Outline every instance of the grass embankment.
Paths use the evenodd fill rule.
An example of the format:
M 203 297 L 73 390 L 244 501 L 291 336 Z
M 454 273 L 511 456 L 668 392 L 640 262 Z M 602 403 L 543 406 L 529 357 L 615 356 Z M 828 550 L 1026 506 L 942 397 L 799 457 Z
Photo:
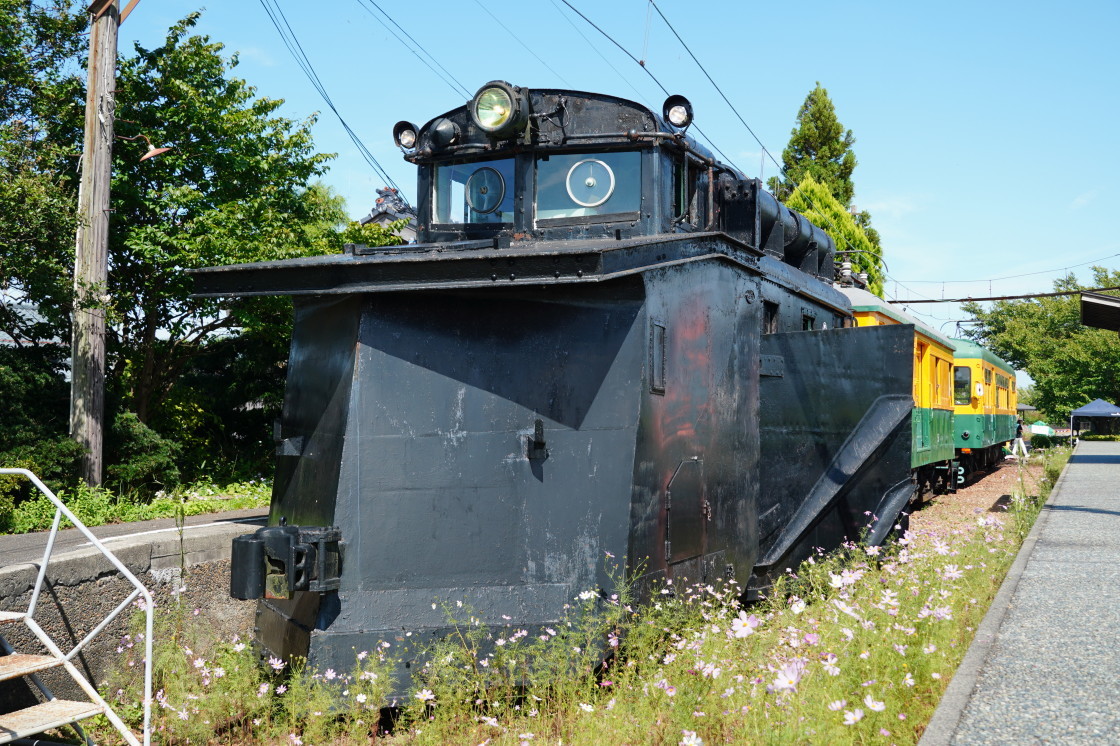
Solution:
M 732 586 L 665 587 L 653 604 L 634 609 L 624 586 L 612 594 L 588 591 L 574 599 L 563 622 L 537 633 L 513 626 L 488 629 L 480 625 L 462 599 L 434 599 L 458 625 L 459 634 L 434 646 L 406 701 L 399 702 L 394 730 L 386 734 L 377 714 L 386 701 L 393 661 L 409 641 L 387 640 L 370 651 L 357 651 L 352 672 L 291 670 L 278 660 L 263 669 L 243 641 L 206 642 L 204 627 L 183 610 L 164 609 L 157 654 L 156 741 L 171 744 L 474 744 L 916 743 L 1061 468 L 1062 455 L 1049 457 L 1045 477 L 1035 481 L 1021 468 L 1004 511 L 979 510 L 966 520 L 922 522 L 889 547 L 877 548 L 850 544 L 831 554 L 820 553 L 782 581 L 768 601 L 743 609 Z M 136 640 L 125 639 L 121 649 L 129 675 L 109 688 L 110 697 L 126 704 L 138 701 Z M 130 707 L 131 722 L 139 723 L 139 707 Z
M 167 494 L 160 492 L 151 500 L 142 500 L 130 495 L 122 495 L 105 489 L 89 487 L 83 484 L 71 489 L 59 490 L 57 495 L 79 520 L 87 526 L 194 515 L 256 507 L 268 507 L 271 495 L 271 482 L 263 480 L 251 481 L 220 486 L 209 482 L 201 482 L 178 488 Z M 56 509 L 46 496 L 36 491 L 31 497 L 0 517 L 0 533 L 18 534 L 51 529 Z

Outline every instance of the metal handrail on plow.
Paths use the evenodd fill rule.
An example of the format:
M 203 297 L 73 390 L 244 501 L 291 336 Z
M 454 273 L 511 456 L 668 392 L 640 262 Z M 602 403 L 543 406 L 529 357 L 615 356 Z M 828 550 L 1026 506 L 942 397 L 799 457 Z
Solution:
M 27 469 L 17 468 L 0 468 L 0 474 L 24 475 L 56 506 L 56 512 L 27 612 L 23 621 L 28 628 L 52 655 L 60 660 L 70 675 L 92 701 L 103 708 L 105 716 L 131 746 L 140 746 L 139 742 L 127 726 L 73 664 L 72 659 L 138 597 L 143 597 L 146 624 L 144 665 L 145 671 L 143 745 L 150 746 L 151 740 L 152 664 L 153 603 L 150 591 L 90 531 L 43 482 Z M 69 652 L 63 652 L 38 624 L 34 619 L 38 601 L 45 582 L 47 569 L 59 528 L 63 517 L 67 518 L 110 562 L 136 589 Z

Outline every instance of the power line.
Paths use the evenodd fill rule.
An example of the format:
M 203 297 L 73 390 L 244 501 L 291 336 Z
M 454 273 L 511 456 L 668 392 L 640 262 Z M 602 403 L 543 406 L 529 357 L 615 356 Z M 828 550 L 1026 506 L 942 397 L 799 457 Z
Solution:
M 680 35 L 659 8 L 654 0 L 649 0 L 649 4 L 654 8 L 663 21 L 698 67 L 762 150 L 763 154 L 770 158 L 783 178 L 790 183 L 797 186 L 763 143 L 722 90 Z M 835 233 L 838 241 L 842 234 L 829 215 L 817 205 L 808 193 L 802 192 L 803 196 L 813 209 L 825 220 Z M 883 262 L 881 249 L 877 258 L 879 263 Z M 886 275 L 885 271 L 881 273 L 885 279 Z
M 285 45 L 316 90 L 339 120 L 347 134 L 368 163 L 387 183 L 400 191 L 396 184 L 341 115 L 322 83 L 318 75 L 290 26 L 277 0 L 261 0 L 262 5 L 272 21 Z
M 438 77 L 451 88 L 456 95 L 463 94 L 468 100 L 472 94 L 461 83 L 418 42 L 373 0 L 358 0 L 359 5 L 372 17 L 376 20 L 422 63 L 426 66 Z M 378 11 L 436 65 L 441 70 L 438 71 L 414 49 L 407 44 L 395 31 L 387 25 L 362 3 L 366 3 Z
M 1067 270 L 1120 256 L 1120 253 L 1115 253 L 1101 258 L 1087 261 L 1065 267 L 1054 269 L 986 279 L 968 280 L 910 280 L 906 282 L 916 283 L 939 283 L 943 284 L 952 283 L 957 283 L 962 284 L 966 283 L 987 282 L 992 282 L 1058 272 Z
M 911 300 L 900 300 L 895 302 L 906 304 L 925 303 L 958 303 L 988 301 L 996 301 L 1030 299 L 1039 298 L 1077 295 L 1083 292 L 1100 292 L 1120 290 L 1120 286 L 1112 287 L 1090 288 L 1068 291 L 1062 291 L 1047 293 L 983 297 L 972 297 L 936 300 L 921 299 Z
M 643 93 L 637 89 L 629 79 L 621 73 L 607 57 L 592 43 L 571 18 L 560 9 L 555 0 L 551 0 L 553 7 L 556 8 L 557 12 L 604 62 L 636 95 L 638 99 L 644 103 L 649 109 L 653 108 Z
M 653 73 L 645 62 L 637 58 L 610 35 L 592 21 L 585 15 L 577 9 L 567 0 L 561 0 L 564 4 L 613 44 L 635 63 L 640 66 L 661 90 L 667 98 L 670 95 L 665 87 Z M 737 171 L 743 173 L 739 167 L 715 145 L 714 141 L 708 137 L 698 125 L 693 123 L 693 127 L 725 161 L 729 165 Z
M 784 176 L 785 173 L 781 166 L 765 146 L 721 89 L 694 54 L 662 12 L 654 0 L 649 0 L 649 4 L 655 9 L 657 13 L 682 46 L 732 111 L 762 149 L 763 153 L 766 154 Z
M 277 0 L 261 0 L 262 5 L 292 57 L 330 109 L 336 116 L 349 137 L 364 159 L 384 181 L 389 186 L 393 187 L 407 204 L 407 199 L 396 183 L 368 149 L 357 134 L 341 115 L 327 91 L 293 31 Z
M 520 35 L 514 33 L 504 24 L 500 18 L 493 13 L 479 0 L 474 0 L 477 5 L 495 20 L 499 25 L 503 29 L 546 68 L 567 86 L 572 88 L 571 84 L 564 77 L 545 62 L 532 48 L 525 44 Z

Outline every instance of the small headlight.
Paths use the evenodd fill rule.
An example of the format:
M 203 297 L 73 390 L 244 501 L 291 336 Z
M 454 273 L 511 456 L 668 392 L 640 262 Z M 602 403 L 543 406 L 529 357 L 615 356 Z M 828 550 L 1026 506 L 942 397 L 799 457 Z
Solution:
M 688 127 L 693 120 L 693 112 L 691 104 L 685 97 L 678 95 L 672 95 L 667 98 L 663 106 L 663 118 L 672 126 L 678 129 L 683 129 Z
M 459 127 L 452 120 L 445 118 L 440 118 L 431 124 L 429 131 L 433 144 L 438 148 L 445 148 L 455 144 L 459 141 L 460 133 Z
M 505 137 L 511 135 L 523 124 L 527 115 L 528 104 L 522 90 L 502 81 L 494 81 L 482 87 L 473 98 L 469 107 L 471 116 L 476 125 L 492 137 Z
M 970 431 L 966 430 L 962 432 L 961 436 L 963 440 L 968 440 L 970 437 Z
M 405 121 L 400 121 L 394 126 L 393 133 L 394 140 L 398 146 L 406 150 L 412 150 L 416 146 L 418 135 L 418 128 L 412 123 Z

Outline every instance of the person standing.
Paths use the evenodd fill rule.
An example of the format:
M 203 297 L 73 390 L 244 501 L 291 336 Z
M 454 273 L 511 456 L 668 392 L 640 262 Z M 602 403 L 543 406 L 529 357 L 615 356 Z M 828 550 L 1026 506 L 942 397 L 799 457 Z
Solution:
M 1011 452 L 1013 456 L 1026 458 L 1027 454 L 1027 450 L 1023 438 L 1023 422 L 1022 418 L 1018 418 L 1014 443 Z

